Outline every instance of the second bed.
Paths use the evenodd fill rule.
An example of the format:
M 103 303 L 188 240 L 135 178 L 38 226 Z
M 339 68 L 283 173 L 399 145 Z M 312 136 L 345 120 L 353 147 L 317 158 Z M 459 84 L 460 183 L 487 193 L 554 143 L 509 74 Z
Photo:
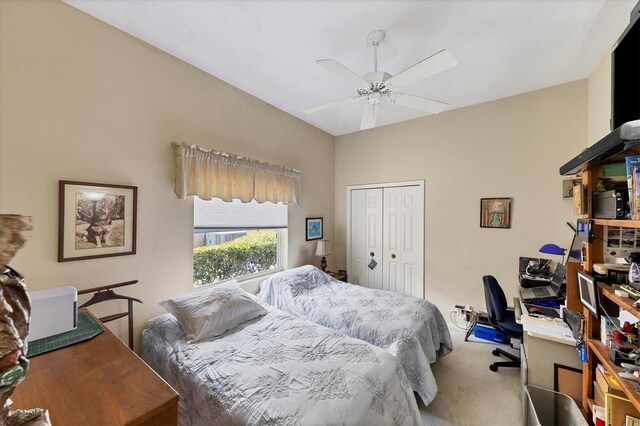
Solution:
M 425 405 L 431 403 L 437 392 L 437 386 L 430 364 L 452 351 L 452 341 L 446 322 L 437 307 L 426 300 L 381 290 L 371 289 L 341 282 L 313 266 L 308 265 L 275 274 L 262 282 L 259 296 L 266 302 L 282 310 L 387 350 L 393 354 L 403 368 L 414 391 L 418 393 Z

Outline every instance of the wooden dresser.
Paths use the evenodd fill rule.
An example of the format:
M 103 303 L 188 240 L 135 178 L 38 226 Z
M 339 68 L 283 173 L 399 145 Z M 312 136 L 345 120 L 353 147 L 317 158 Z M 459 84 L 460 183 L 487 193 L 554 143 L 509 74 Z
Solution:
M 167 383 L 105 327 L 104 332 L 90 340 L 34 357 L 30 361 L 29 370 L 23 383 L 18 386 L 12 397 L 14 409 L 38 407 L 48 409 L 52 425 L 176 425 L 178 395 Z

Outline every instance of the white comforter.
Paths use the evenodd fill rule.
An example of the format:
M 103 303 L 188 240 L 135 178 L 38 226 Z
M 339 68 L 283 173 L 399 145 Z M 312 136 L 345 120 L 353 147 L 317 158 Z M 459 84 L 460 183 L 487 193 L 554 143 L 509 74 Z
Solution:
M 266 315 L 244 323 L 220 336 L 192 344 L 187 343 L 185 335 L 174 316 L 167 314 L 152 319 L 142 338 L 142 358 L 179 393 L 179 424 L 186 425 L 240 424 L 245 425 L 318 425 L 330 424 L 373 425 L 400 425 L 419 424 L 420 420 L 416 401 L 406 377 L 394 358 L 385 351 L 363 342 L 309 322 L 301 320 L 269 306 Z
M 381 290 L 371 289 L 338 281 L 315 267 L 309 265 L 275 274 L 261 283 L 261 290 L 258 296 L 271 305 L 300 317 L 370 343 L 391 352 L 401 364 L 413 388 L 420 396 L 425 404 L 429 404 L 436 395 L 437 385 L 430 366 L 439 357 L 451 353 L 452 341 L 446 322 L 437 307 L 426 300 Z

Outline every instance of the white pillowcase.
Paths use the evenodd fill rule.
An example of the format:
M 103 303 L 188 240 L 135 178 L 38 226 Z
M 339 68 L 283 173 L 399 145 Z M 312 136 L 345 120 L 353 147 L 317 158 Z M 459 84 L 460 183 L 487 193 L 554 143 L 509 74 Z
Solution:
M 226 331 L 246 321 L 267 313 L 265 307 L 261 305 L 256 297 L 239 288 L 238 282 L 234 281 L 214 286 L 209 289 L 186 294 L 160 302 L 163 307 L 176 318 L 186 335 L 189 342 L 196 342 L 205 338 L 222 334 Z

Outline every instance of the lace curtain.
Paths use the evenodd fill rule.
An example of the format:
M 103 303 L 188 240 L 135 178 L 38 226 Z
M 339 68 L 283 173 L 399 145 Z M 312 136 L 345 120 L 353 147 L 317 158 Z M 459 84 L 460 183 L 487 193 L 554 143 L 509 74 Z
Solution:
M 180 199 L 184 199 L 188 196 L 195 195 L 204 200 L 209 200 L 215 197 L 228 201 L 239 199 L 243 202 L 248 202 L 254 199 L 260 203 L 267 201 L 299 204 L 301 193 L 301 172 L 293 169 L 266 163 L 228 153 L 218 152 L 193 145 L 173 142 L 175 161 L 175 193 Z

